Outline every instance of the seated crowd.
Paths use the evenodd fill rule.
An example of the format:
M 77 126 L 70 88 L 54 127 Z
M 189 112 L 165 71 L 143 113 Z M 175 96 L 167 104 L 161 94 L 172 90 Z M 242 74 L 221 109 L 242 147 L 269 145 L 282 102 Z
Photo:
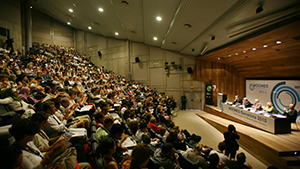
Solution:
M 168 96 L 140 83 L 132 81 L 127 81 L 124 77 L 117 75 L 112 71 L 108 71 L 89 62 L 87 58 L 78 54 L 73 48 L 68 48 L 43 44 L 37 46 L 27 53 L 3 50 L 1 54 L 0 71 L 0 104 L 4 106 L 6 110 L 13 111 L 17 117 L 14 121 L 9 131 L 15 140 L 13 144 L 5 143 L 1 144 L 0 159 L 4 168 L 55 168 L 102 168 L 115 169 L 119 168 L 130 169 L 147 167 L 152 168 L 190 168 L 189 165 L 198 168 L 250 168 L 244 164 L 246 158 L 244 153 L 237 154 L 237 160 L 228 158 L 223 152 L 226 148 L 226 143 L 222 142 L 218 145 L 218 150 L 213 150 L 208 146 L 200 144 L 201 136 L 192 135 L 172 122 L 172 113 L 177 105 L 172 95 Z M 72 128 L 77 128 L 87 132 L 88 137 L 76 138 L 68 135 Z M 1 125 L 8 125 L 14 119 L 11 115 L 1 116 Z

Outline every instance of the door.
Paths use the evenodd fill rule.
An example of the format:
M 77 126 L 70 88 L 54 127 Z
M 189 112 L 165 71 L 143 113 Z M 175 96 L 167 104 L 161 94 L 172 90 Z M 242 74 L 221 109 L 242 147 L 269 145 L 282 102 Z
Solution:
M 185 96 L 186 94 L 187 100 L 186 107 L 187 109 L 202 110 L 202 97 L 201 92 L 196 92 L 190 91 L 192 92 L 184 92 Z

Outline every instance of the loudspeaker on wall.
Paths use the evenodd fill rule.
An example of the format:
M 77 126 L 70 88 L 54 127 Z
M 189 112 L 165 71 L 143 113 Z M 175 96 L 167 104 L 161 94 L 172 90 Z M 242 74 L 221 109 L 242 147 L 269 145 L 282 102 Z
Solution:
M 188 74 L 192 74 L 193 72 L 192 68 L 190 67 L 188 67 L 187 70 Z
M 138 64 L 139 60 L 140 62 L 139 57 L 135 57 L 135 60 Z
M 98 51 L 98 55 L 100 58 L 101 60 L 102 55 L 101 51 Z

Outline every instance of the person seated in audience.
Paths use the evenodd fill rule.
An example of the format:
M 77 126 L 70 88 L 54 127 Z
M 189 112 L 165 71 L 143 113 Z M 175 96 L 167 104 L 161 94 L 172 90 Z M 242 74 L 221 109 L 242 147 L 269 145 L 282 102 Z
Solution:
M 96 126 L 98 128 L 104 126 L 104 121 L 105 117 L 103 113 L 97 113 L 93 116 L 95 116 Z
M 116 152 L 117 148 L 117 144 L 116 143 L 113 139 L 109 137 L 110 138 L 105 138 L 99 145 L 99 146 L 96 151 L 98 152 L 96 153 L 101 153 L 103 158 L 103 164 L 105 168 L 106 169 L 117 169 L 121 168 L 120 166 L 127 160 L 128 160 L 130 156 L 127 156 L 123 158 L 122 159 L 120 162 L 113 157 L 113 156 Z
M 148 132 L 147 123 L 146 122 L 142 122 L 139 124 L 139 128 L 135 135 L 136 140 L 139 142 L 141 141 L 142 137 L 143 134 L 147 134 Z
M 143 134 L 142 136 L 141 143 L 148 144 L 149 146 L 149 144 L 154 147 L 160 146 L 161 145 L 160 140 L 161 139 L 156 138 L 152 138 L 152 140 L 149 134 Z
M 47 96 L 44 91 L 44 88 L 42 86 L 38 86 L 36 89 L 37 92 L 34 96 L 35 99 L 38 100 L 43 101 L 43 99 Z
M 100 143 L 104 138 L 110 134 L 109 130 L 111 129 L 114 124 L 114 118 L 110 115 L 109 115 L 105 117 L 104 120 L 104 125 L 98 128 L 95 133 L 95 138 L 98 143 Z
M 202 145 L 200 143 L 196 143 L 198 144 L 195 144 L 192 151 L 188 151 L 188 152 L 183 154 L 183 156 L 184 156 L 189 159 L 189 160 L 195 164 L 197 164 L 198 167 L 206 167 L 204 166 L 208 165 L 206 161 L 202 156 L 201 154 L 202 152 Z
M 290 123 L 295 123 L 297 118 L 297 111 L 294 109 L 295 105 L 295 104 L 291 104 L 290 103 L 289 108 L 290 109 L 284 108 L 284 112 L 283 115 L 287 116 L 290 120 L 292 122 Z
M 115 142 L 117 146 L 116 151 L 116 153 L 112 156 L 120 163 L 124 156 L 123 153 L 124 151 L 128 151 L 128 149 L 126 147 L 122 147 L 122 143 L 130 136 L 126 134 L 124 134 L 124 128 L 119 124 L 114 124 L 111 129 L 110 134 L 108 137 L 112 138 Z
M 244 96 L 242 105 L 246 108 L 253 106 L 252 105 L 249 100 L 245 97 Z
M 233 103 L 235 105 L 241 105 L 242 104 L 242 100 L 240 99 L 238 95 L 237 96 L 236 94 L 235 99 Z
M 220 161 L 219 160 L 219 156 L 216 154 L 211 154 L 213 155 L 209 156 L 208 163 L 209 165 L 208 166 L 206 165 L 201 168 L 205 169 L 224 169 L 224 164 Z
M 23 159 L 23 154 L 21 149 L 17 147 L 13 146 L 4 146 L 0 148 L 0 161 L 1 167 L 5 168 L 6 169 L 24 169 L 24 167 L 22 163 Z
M 238 154 L 237 155 L 237 161 L 231 161 L 227 164 L 230 164 L 227 166 L 231 169 L 250 169 L 252 168 L 251 165 L 247 164 L 248 165 L 245 165 L 246 159 L 246 157 L 244 153 L 242 152 Z
M 156 123 L 156 118 L 155 117 L 151 117 L 150 122 L 149 121 L 148 125 L 151 129 L 157 133 L 159 133 L 160 129 L 162 125 L 157 126 L 155 123 Z
M 211 150 L 209 154 L 209 156 L 213 154 L 217 154 L 219 157 L 220 161 L 221 161 L 226 165 L 228 165 L 230 161 L 230 160 L 223 152 L 225 151 L 226 147 L 226 143 L 222 142 L 221 141 L 218 145 L 218 150 Z
M 264 110 L 268 113 L 270 114 L 274 113 L 274 108 L 272 103 L 271 102 L 267 102 L 267 108 L 266 106 Z
M 30 92 L 30 88 L 26 87 L 25 87 L 21 88 L 21 89 L 19 93 L 20 98 L 24 101 L 29 104 L 34 105 L 38 102 L 37 100 L 29 96 Z
M 166 132 L 167 134 L 166 130 L 167 131 L 165 127 L 161 127 L 159 133 L 158 134 L 161 138 L 163 142 L 166 142 L 167 137 Z
M 134 134 L 138 131 L 139 127 L 139 119 L 137 120 L 135 120 L 128 124 L 127 124 L 131 132 Z
M 177 158 L 176 159 L 175 150 L 172 144 L 170 143 L 166 143 L 160 148 L 156 149 L 155 153 L 154 151 L 153 159 L 155 162 L 162 166 L 166 169 L 180 169 L 180 165 Z
M 7 89 L 2 89 L 0 92 L 0 98 L 1 96 L 0 103 L 1 104 L 3 104 L 8 105 L 8 106 L 11 111 L 15 111 L 17 113 L 21 115 L 22 114 L 26 111 L 25 110 L 31 109 L 35 109 L 35 107 L 34 106 L 23 101 L 18 94 L 17 90 L 16 89 L 6 88 Z
M 148 164 L 149 161 L 151 156 L 153 153 L 152 149 L 146 144 L 142 144 L 142 143 L 134 147 L 131 155 L 129 159 L 130 159 L 123 163 L 122 168 L 123 169 L 141 169 Z
M 44 168 L 51 160 L 55 153 L 59 150 L 64 146 L 64 142 L 62 141 L 61 141 L 52 148 L 51 151 L 45 153 L 41 153 L 41 151 L 31 142 L 34 138 L 35 135 L 38 131 L 38 126 L 32 121 L 28 119 L 21 119 L 12 125 L 12 126 L 9 130 L 10 134 L 15 138 L 15 143 L 12 145 L 21 149 L 23 154 L 23 159 L 22 163 L 25 168 Z
M 172 143 L 175 149 L 177 150 L 181 150 L 186 151 L 187 149 L 184 139 L 182 135 L 180 136 L 178 136 L 178 130 L 176 129 L 172 129 L 169 133 L 166 140 L 167 143 Z
M 192 145 L 190 146 L 194 147 L 194 145 L 200 142 L 202 138 L 203 137 L 193 134 L 192 135 L 189 139 L 189 143 L 188 141 L 189 145 Z

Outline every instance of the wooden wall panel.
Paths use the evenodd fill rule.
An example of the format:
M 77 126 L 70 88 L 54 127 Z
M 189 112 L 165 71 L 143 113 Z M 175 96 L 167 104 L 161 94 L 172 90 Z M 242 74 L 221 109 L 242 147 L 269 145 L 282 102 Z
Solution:
M 238 94 L 241 98 L 245 96 L 245 77 L 241 76 L 237 69 L 233 66 L 226 64 L 199 59 L 197 59 L 196 65 L 196 69 L 193 78 L 196 80 L 202 81 L 208 83 L 210 83 L 217 86 L 218 91 L 214 91 L 213 96 L 214 100 L 214 104 L 217 104 L 216 100 L 217 98 L 217 93 L 222 93 L 227 94 L 227 100 L 229 101 L 233 101 L 236 94 Z

